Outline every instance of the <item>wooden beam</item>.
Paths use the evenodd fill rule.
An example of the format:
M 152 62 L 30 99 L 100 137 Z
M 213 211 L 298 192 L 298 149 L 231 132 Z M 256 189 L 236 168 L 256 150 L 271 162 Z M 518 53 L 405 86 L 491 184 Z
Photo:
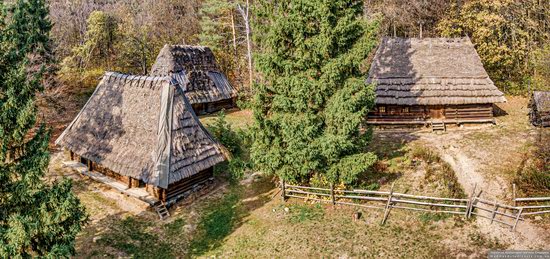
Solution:
M 284 180 L 281 180 L 281 184 L 282 192 L 281 197 L 283 202 L 287 201 L 286 200 L 286 197 L 285 182 Z
M 391 208 L 392 197 L 394 189 L 394 187 L 395 183 L 392 183 L 392 185 L 388 198 L 385 209 L 384 214 L 384 216 L 382 220 L 382 225 L 384 225 L 390 212 Z
M 330 187 L 330 192 L 331 198 L 333 205 L 336 205 L 335 200 L 334 190 L 334 186 L 331 182 Z

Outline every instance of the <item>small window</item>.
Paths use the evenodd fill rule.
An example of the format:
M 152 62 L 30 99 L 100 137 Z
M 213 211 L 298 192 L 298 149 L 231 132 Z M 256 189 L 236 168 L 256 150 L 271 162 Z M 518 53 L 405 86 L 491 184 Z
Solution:
M 379 108 L 378 106 L 378 111 L 381 113 L 385 113 L 386 111 L 385 107 L 384 106 L 380 106 Z
M 402 112 L 405 113 L 409 113 L 410 112 L 409 107 L 403 107 Z

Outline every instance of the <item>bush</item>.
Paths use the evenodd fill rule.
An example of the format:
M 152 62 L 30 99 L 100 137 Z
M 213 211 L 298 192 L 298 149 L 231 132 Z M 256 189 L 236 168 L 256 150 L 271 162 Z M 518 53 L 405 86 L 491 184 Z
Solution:
M 248 158 L 249 151 L 248 148 L 250 141 L 250 134 L 246 131 L 241 129 L 233 130 L 225 118 L 225 114 L 222 110 L 218 115 L 213 124 L 208 127 L 209 130 L 214 137 L 231 153 L 232 157 L 229 161 L 222 163 L 215 168 L 215 173 L 218 175 L 225 174 L 232 183 L 242 179 L 246 170 L 252 167 L 252 165 Z
M 524 195 L 546 195 L 550 190 L 550 133 L 548 132 L 540 131 L 535 147 L 535 150 L 528 161 L 526 161 L 527 166 L 518 172 L 516 177 L 515 182 Z
M 423 179 L 427 182 L 440 182 L 451 197 L 458 198 L 467 197 L 459 182 L 455 172 L 452 168 L 451 165 L 446 162 L 435 152 L 425 147 L 421 146 L 414 146 L 410 151 L 409 155 L 411 159 L 421 160 L 427 163 L 426 168 L 426 173 Z
M 236 131 L 232 129 L 230 124 L 226 120 L 224 111 L 220 111 L 218 115 L 213 124 L 208 126 L 208 128 L 211 133 L 221 144 L 225 146 L 232 155 L 236 156 L 240 156 L 243 152 L 242 145 L 244 141 L 245 137 L 245 131 L 241 130 Z
M 433 151 L 425 147 L 421 146 L 416 146 L 411 149 L 410 154 L 410 158 L 418 160 L 422 160 L 428 163 L 438 162 L 440 161 L 440 157 Z

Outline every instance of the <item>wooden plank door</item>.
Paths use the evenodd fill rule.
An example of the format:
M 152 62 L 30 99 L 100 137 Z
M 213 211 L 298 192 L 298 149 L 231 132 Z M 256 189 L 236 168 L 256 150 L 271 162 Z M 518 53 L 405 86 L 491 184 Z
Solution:
M 433 119 L 444 119 L 444 107 L 442 106 L 429 106 L 428 108 L 429 110 L 430 118 Z

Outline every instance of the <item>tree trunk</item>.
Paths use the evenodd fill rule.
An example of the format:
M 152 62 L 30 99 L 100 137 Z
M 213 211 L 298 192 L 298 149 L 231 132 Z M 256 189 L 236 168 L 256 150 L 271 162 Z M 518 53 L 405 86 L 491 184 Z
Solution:
M 242 84 L 241 65 L 238 55 L 237 46 L 235 18 L 234 10 L 232 8 L 230 13 L 231 17 L 231 24 L 232 34 L 233 38 L 232 39 L 234 54 L 234 60 L 237 70 L 237 75 L 236 80 L 238 77 L 238 82 L 239 88 L 240 88 Z
M 247 0 L 246 5 L 244 9 L 241 5 L 238 5 L 238 9 L 242 16 L 245 23 L 246 38 L 247 44 L 247 56 L 248 60 L 249 80 L 249 91 L 251 88 L 253 83 L 252 54 L 252 49 L 250 36 L 251 34 L 250 26 L 249 9 L 249 0 Z

